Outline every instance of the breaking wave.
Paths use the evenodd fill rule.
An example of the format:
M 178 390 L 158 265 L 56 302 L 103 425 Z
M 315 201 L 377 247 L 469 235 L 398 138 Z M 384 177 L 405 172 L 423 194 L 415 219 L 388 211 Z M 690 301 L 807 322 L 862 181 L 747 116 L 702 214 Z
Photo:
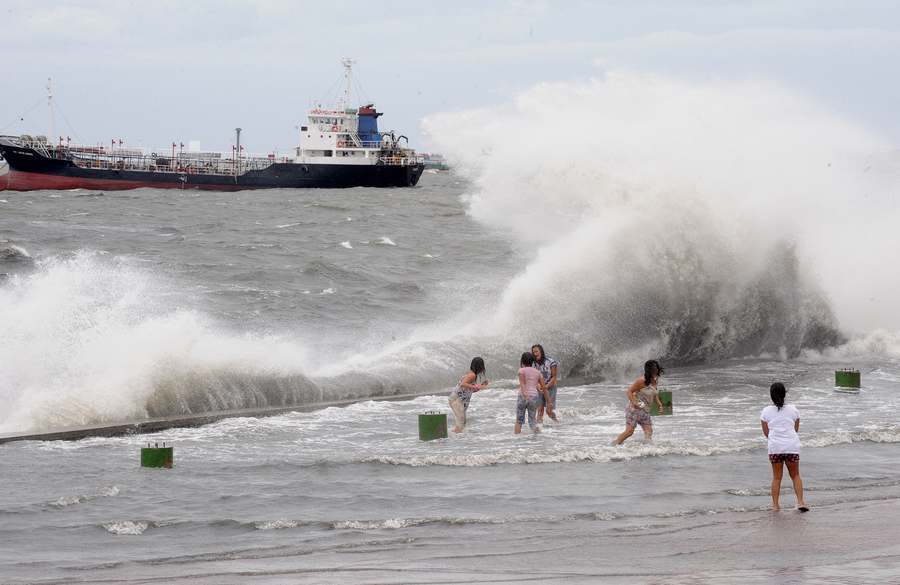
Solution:
M 129 265 L 125 260 L 103 258 L 101 254 L 82 252 L 69 257 L 42 259 L 34 273 L 17 277 L 0 291 L 0 321 L 4 326 L 0 354 L 16 358 L 0 370 L 0 392 L 9 409 L 0 421 L 0 431 L 34 428 L 47 428 L 226 409 L 293 404 L 322 400 L 321 390 L 299 370 L 308 355 L 293 341 L 271 336 L 222 334 L 204 315 L 188 310 L 172 310 L 167 303 L 171 291 L 154 275 Z
M 508 235 L 526 262 L 495 302 L 458 310 L 454 303 L 406 337 L 378 346 L 351 347 L 338 359 L 323 359 L 302 336 L 317 339 L 318 331 L 279 334 L 231 331 L 178 299 L 178 285 L 125 259 L 89 252 L 36 260 L 18 246 L 6 246 L 4 264 L 28 263 L 29 271 L 0 280 L 0 355 L 16 357 L 0 367 L 1 433 L 240 408 L 267 407 L 445 389 L 475 353 L 501 364 L 538 339 L 563 362 L 563 378 L 587 382 L 618 377 L 651 355 L 675 365 L 739 356 L 774 355 L 814 360 L 884 351 L 899 356 L 900 310 L 892 310 L 893 297 L 870 298 L 900 288 L 900 271 L 884 270 L 883 253 L 900 247 L 900 235 L 885 178 L 892 167 L 887 144 L 800 96 L 767 82 L 687 83 L 645 75 L 615 74 L 582 83 L 541 84 L 500 107 L 431 116 L 423 124 L 434 143 L 472 183 L 463 203 L 471 217 L 491 230 Z M 371 277 L 323 260 L 308 263 L 303 275 L 366 285 Z M 592 459 L 598 453 L 558 454 L 560 460 Z M 494 377 L 513 376 L 513 365 L 491 368 Z M 386 235 L 375 243 L 396 246 Z
M 887 226 L 898 218 L 890 212 L 890 177 L 896 167 L 887 144 L 798 95 L 765 81 L 688 83 L 646 75 L 619 73 L 581 83 L 542 83 L 499 107 L 429 117 L 423 126 L 432 139 L 475 184 L 467 200 L 473 219 L 513 235 L 523 248 L 535 248 L 534 260 L 509 286 L 488 320 L 495 331 L 520 331 L 566 349 L 589 375 L 601 371 L 610 355 L 661 355 L 670 362 L 686 363 L 767 352 L 792 358 L 806 348 L 819 350 L 842 342 L 842 330 L 864 330 L 886 320 L 871 304 L 867 287 L 852 287 L 846 277 L 847 266 L 878 290 L 890 290 L 900 284 L 898 273 L 887 274 L 875 260 L 900 244 L 900 236 Z

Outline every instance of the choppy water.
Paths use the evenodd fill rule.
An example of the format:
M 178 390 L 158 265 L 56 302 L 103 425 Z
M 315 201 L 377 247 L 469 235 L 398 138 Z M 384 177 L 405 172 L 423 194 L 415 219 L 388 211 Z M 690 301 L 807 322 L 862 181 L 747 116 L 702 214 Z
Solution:
M 884 256 L 899 246 L 896 170 L 888 145 L 792 95 L 764 84 L 699 86 L 627 76 L 581 84 L 541 85 L 507 108 L 433 117 L 425 125 L 461 172 L 425 175 L 418 189 L 214 193 L 144 190 L 125 192 L 2 192 L 0 208 L 0 433 L 154 416 L 360 397 L 356 405 L 262 419 L 239 419 L 146 437 L 2 445 L 0 455 L 0 583 L 357 583 L 490 582 L 807 583 L 890 582 L 900 567 L 897 533 L 900 345 L 896 292 L 900 282 Z M 786 480 L 783 513 L 767 511 L 770 473 L 757 417 L 772 381 L 783 381 L 802 413 L 803 472 L 813 513 L 797 515 Z M 536 435 L 512 436 L 516 357 L 536 341 L 562 361 L 561 422 Z M 676 416 L 658 418 L 652 445 L 636 437 L 618 449 L 608 444 L 623 427 L 624 388 L 648 357 L 659 357 L 669 371 L 664 382 L 675 394 Z M 447 410 L 445 394 L 479 353 L 485 357 L 493 388 L 474 397 L 466 434 L 424 444 L 416 438 L 415 415 L 429 409 Z M 139 469 L 138 448 L 147 439 L 176 445 L 175 470 Z M 861 368 L 865 388 L 857 395 L 834 392 L 833 371 L 848 365 Z M 558 103 L 565 103 L 585 127 L 559 128 Z M 414 392 L 417 400 L 381 403 L 367 398 Z
M 572 582 L 847 582 L 862 575 L 862 583 L 895 573 L 900 548 L 878 536 L 894 531 L 900 476 L 896 468 L 900 369 L 895 335 L 872 333 L 825 352 L 807 351 L 797 358 L 726 358 L 706 366 L 673 367 L 665 383 L 675 394 L 677 416 L 657 419 L 656 441 L 648 445 L 637 435 L 622 448 L 608 446 L 623 424 L 623 374 L 616 368 L 567 376 L 577 352 L 548 345 L 562 359 L 568 385 L 560 391 L 562 424 L 549 424 L 540 436 L 513 436 L 515 335 L 485 347 L 453 331 L 453 316 L 491 300 L 528 254 L 464 214 L 465 182 L 451 175 L 428 175 L 417 190 L 212 194 L 169 192 L 8 194 L 4 222 L 6 280 L 3 285 L 4 354 L 18 356 L 2 367 L 6 428 L 87 422 L 150 413 L 432 389 L 436 395 L 403 402 L 375 402 L 261 419 L 241 419 L 143 437 L 3 445 L 0 463 L 0 574 L 4 583 L 136 582 L 197 583 L 374 583 L 567 581 Z M 813 514 L 768 513 L 768 466 L 757 417 L 773 380 L 784 380 L 803 415 L 803 470 Z M 445 393 L 472 352 L 510 355 L 508 365 L 487 359 L 497 384 L 473 399 L 469 432 L 430 444 L 417 441 L 416 414 L 446 408 Z M 162 439 L 176 445 L 176 468 L 168 472 L 138 467 L 139 446 Z M 833 369 L 860 366 L 865 387 L 859 395 L 834 392 Z M 784 505 L 789 510 L 794 499 L 785 481 Z
M 349 407 L 260 419 L 232 419 L 205 427 L 139 437 L 42 443 L 16 443 L 3 446 L 0 504 L 0 570 L 4 583 L 361 583 L 490 582 L 807 583 L 890 582 L 900 562 L 895 523 L 900 507 L 900 472 L 897 468 L 899 362 L 863 364 L 864 389 L 857 395 L 833 391 L 833 362 L 738 360 L 712 367 L 678 369 L 665 383 L 675 396 L 676 416 L 658 417 L 652 445 L 635 436 L 620 448 L 608 444 L 624 425 L 622 385 L 592 384 L 561 389 L 560 424 L 548 423 L 541 435 L 512 435 L 515 391 L 510 380 L 473 397 L 470 428 L 465 434 L 425 444 L 416 438 L 416 414 L 429 410 L 448 410 L 443 395 L 402 402 L 361 402 Z M 788 380 L 791 400 L 802 410 L 802 469 L 812 513 L 792 512 L 793 498 L 786 481 L 781 514 L 769 512 L 769 468 L 757 419 L 770 379 Z M 140 469 L 139 446 L 164 439 L 176 445 L 174 470 Z
M 398 393 L 441 388 L 474 348 L 458 339 L 452 325 L 434 325 L 496 296 L 517 265 L 503 234 L 487 233 L 467 216 L 459 199 L 463 182 L 448 176 L 429 175 L 421 188 L 410 190 L 276 191 L 244 192 L 231 195 L 171 191 L 6 193 L 0 218 L 0 233 L 6 241 L 1 270 L 7 274 L 0 289 L 0 321 L 5 331 L 0 351 L 17 359 L 0 370 L 0 394 L 10 407 L 0 418 L 0 432 L 139 417 L 315 401 L 327 398 Z

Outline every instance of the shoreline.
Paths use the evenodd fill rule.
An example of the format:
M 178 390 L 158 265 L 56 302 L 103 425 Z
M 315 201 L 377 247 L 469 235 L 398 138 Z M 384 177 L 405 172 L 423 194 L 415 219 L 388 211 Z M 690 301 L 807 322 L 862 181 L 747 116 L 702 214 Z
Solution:
M 0 445 L 20 441 L 74 441 L 92 437 L 112 437 L 128 435 L 146 434 L 174 428 L 182 428 L 199 427 L 225 419 L 242 417 L 259 418 L 278 415 L 290 412 L 311 412 L 332 407 L 343 407 L 366 401 L 401 401 L 437 394 L 432 392 L 405 394 L 349 399 L 300 405 L 239 409 L 129 421 L 71 427 L 48 431 L 0 434 Z

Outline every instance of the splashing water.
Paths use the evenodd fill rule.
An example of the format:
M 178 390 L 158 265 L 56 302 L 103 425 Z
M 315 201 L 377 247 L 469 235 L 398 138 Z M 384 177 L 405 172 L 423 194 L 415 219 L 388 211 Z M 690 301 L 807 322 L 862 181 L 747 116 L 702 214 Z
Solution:
M 509 284 L 490 323 L 494 331 L 521 330 L 533 336 L 551 331 L 556 345 L 574 340 L 596 355 L 638 348 L 638 354 L 656 353 L 681 362 L 771 352 L 794 357 L 803 348 L 821 348 L 841 341 L 838 324 L 850 331 L 885 325 L 884 315 L 869 302 L 873 290 L 889 290 L 900 284 L 898 273 L 878 268 L 885 250 L 898 248 L 900 235 L 886 227 L 895 221 L 895 205 L 886 216 L 887 180 L 892 170 L 887 144 L 799 96 L 767 82 L 689 84 L 659 77 L 618 73 L 584 83 L 543 84 L 518 96 L 514 103 L 496 108 L 433 116 L 423 124 L 434 140 L 476 184 L 468 200 L 470 216 L 483 224 L 512 234 L 522 247 L 534 249 L 534 261 Z
M 502 107 L 431 116 L 425 130 L 470 181 L 463 200 L 466 211 L 483 229 L 509 238 L 522 263 L 512 278 L 491 249 L 457 247 L 416 249 L 460 212 L 439 200 L 423 214 L 403 218 L 395 241 L 369 225 L 380 212 L 355 214 L 353 235 L 330 233 L 345 222 L 345 207 L 320 212 L 337 214 L 320 226 L 330 242 L 375 242 L 329 261 L 312 254 L 297 278 L 309 279 L 296 295 L 323 300 L 319 310 L 339 312 L 348 283 L 372 288 L 376 276 L 396 271 L 398 254 L 409 253 L 426 267 L 449 265 L 461 252 L 472 265 L 486 264 L 474 283 L 447 269 L 436 282 L 392 283 L 389 311 L 426 290 L 432 305 L 412 331 L 378 344 L 352 338 L 340 355 L 325 352 L 319 342 L 329 334 L 319 328 L 270 332 L 242 319 L 237 329 L 183 300 L 185 284 L 122 257 L 87 251 L 45 257 L 11 245 L 0 268 L 11 273 L 0 281 L 0 355 L 16 357 L 0 365 L 0 396 L 8 407 L 0 417 L 0 432 L 239 408 L 276 406 L 331 399 L 441 390 L 450 386 L 474 354 L 486 357 L 493 378 L 514 377 L 514 357 L 537 340 L 563 362 L 563 377 L 587 382 L 621 377 L 651 355 L 672 364 L 761 355 L 828 360 L 841 356 L 899 355 L 897 303 L 890 294 L 900 286 L 900 272 L 883 269 L 885 254 L 900 245 L 889 186 L 900 174 L 887 144 L 802 97 L 768 82 L 688 83 L 645 75 L 615 74 L 586 82 L 538 85 Z M 340 263 L 358 255 L 377 268 L 363 275 Z M 476 303 L 443 294 L 456 285 Z M 266 260 L 291 240 L 259 243 L 276 247 Z M 291 226 L 266 216 L 260 225 Z M 232 259 L 213 258 L 216 270 Z
M 0 420 L 0 431 L 28 428 L 36 422 L 44 428 L 174 414 L 302 402 L 312 392 L 319 399 L 318 390 L 302 376 L 298 367 L 307 358 L 304 350 L 292 342 L 250 335 L 238 337 L 220 333 L 197 312 L 170 309 L 165 284 L 148 272 L 129 266 L 126 261 L 105 262 L 97 254 L 82 252 L 68 258 L 52 258 L 42 262 L 34 274 L 17 277 L 10 286 L 0 289 L 0 320 L 6 332 L 0 341 L 0 354 L 16 357 L 0 370 L 0 386 L 9 407 L 5 418 Z

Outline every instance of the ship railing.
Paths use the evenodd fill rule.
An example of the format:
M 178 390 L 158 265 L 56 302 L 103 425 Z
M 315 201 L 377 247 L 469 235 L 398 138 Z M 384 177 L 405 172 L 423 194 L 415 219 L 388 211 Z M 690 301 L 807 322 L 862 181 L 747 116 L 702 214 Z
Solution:
M 52 145 L 48 144 L 46 137 L 40 136 L 21 135 L 17 137 L 5 137 L 12 143 L 25 148 L 31 148 L 43 156 L 50 158 L 52 158 Z
M 270 158 L 263 159 L 251 158 L 234 160 L 228 159 L 192 158 L 182 155 L 170 156 L 158 154 L 152 155 L 118 154 L 114 152 L 100 154 L 80 152 L 71 152 L 71 161 L 77 166 L 87 169 L 156 172 L 161 173 L 215 175 L 229 176 L 242 175 L 250 171 L 262 171 L 276 162 Z
M 405 154 L 403 155 L 393 155 L 383 156 L 379 158 L 379 161 L 386 165 L 397 166 L 408 166 L 423 163 L 422 158 L 413 154 Z

